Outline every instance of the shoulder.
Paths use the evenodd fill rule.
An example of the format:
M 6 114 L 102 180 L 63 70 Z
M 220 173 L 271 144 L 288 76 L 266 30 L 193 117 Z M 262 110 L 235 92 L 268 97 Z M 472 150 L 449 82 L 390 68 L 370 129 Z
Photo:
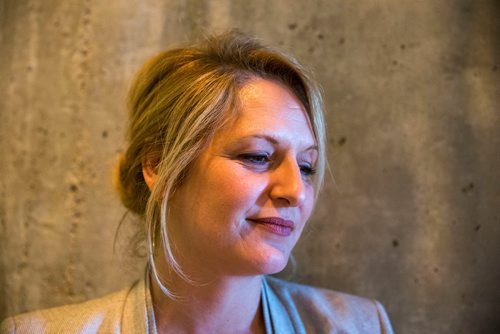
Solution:
M 392 333 L 391 326 L 384 308 L 378 301 L 326 289 L 318 288 L 306 285 L 294 283 L 270 277 L 266 277 L 266 282 L 279 301 L 284 307 L 290 316 L 299 318 L 307 332 L 321 332 L 340 331 L 344 330 L 349 333 Z
M 68 305 L 30 312 L 18 315 L 5 319 L 2 323 L 0 329 L 0 333 L 58 333 L 69 332 L 92 333 L 117 332 L 119 331 L 122 314 L 126 304 L 127 299 L 137 284 L 134 286 L 106 296 L 81 303 Z

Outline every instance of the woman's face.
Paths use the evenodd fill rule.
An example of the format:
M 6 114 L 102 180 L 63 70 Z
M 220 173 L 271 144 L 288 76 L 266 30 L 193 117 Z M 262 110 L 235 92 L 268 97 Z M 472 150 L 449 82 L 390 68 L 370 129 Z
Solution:
M 285 267 L 290 253 L 300 235 L 313 207 L 314 189 L 313 176 L 317 155 L 316 143 L 309 123 L 301 103 L 287 88 L 276 82 L 260 79 L 249 82 L 240 92 L 241 110 L 236 120 L 216 133 L 208 147 L 193 164 L 184 182 L 170 198 L 167 224 L 176 255 L 188 274 L 195 274 L 207 269 L 211 275 L 252 275 L 277 273 Z

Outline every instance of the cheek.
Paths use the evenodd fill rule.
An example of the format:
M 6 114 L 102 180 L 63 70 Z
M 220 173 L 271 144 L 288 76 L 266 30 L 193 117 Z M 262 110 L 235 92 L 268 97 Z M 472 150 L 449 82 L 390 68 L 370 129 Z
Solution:
M 244 171 L 242 166 L 233 166 L 230 168 L 219 168 L 217 175 L 213 175 L 212 182 L 210 182 L 210 186 L 214 191 L 213 196 L 214 194 L 213 200 L 218 202 L 214 204 L 221 208 L 225 208 L 225 211 L 245 211 L 250 210 L 255 205 L 265 189 L 265 183 L 260 176 Z

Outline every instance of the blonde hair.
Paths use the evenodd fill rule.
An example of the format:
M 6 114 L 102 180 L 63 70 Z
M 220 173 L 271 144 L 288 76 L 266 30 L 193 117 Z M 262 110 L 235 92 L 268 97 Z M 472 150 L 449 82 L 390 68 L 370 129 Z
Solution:
M 156 269 L 154 253 L 155 249 L 156 233 L 160 233 L 165 257 L 172 270 L 187 281 L 191 281 L 185 274 L 173 255 L 168 233 L 166 218 L 168 199 L 188 173 L 191 163 L 197 159 L 219 129 L 229 120 L 237 116 L 239 90 L 252 79 L 259 78 L 273 80 L 285 85 L 300 100 L 309 118 L 319 151 L 315 178 L 317 195 L 322 183 L 326 164 L 325 143 L 325 131 L 321 93 L 302 66 L 292 57 L 261 44 L 258 40 L 237 32 L 232 31 L 218 36 L 208 37 L 204 42 L 187 47 L 165 51 L 148 61 L 138 73 L 129 93 L 129 106 L 128 148 L 119 163 L 117 183 L 123 205 L 146 221 L 148 253 L 152 273 L 165 294 L 174 297 L 173 293 L 166 288 Z M 142 163 L 148 163 L 156 171 L 157 177 L 152 193 L 147 186 L 142 173 Z

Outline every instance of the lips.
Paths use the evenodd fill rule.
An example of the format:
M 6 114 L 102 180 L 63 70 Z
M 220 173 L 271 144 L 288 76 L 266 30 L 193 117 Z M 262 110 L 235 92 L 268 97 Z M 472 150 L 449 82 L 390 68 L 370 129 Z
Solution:
M 289 236 L 295 228 L 293 221 L 284 219 L 279 217 L 263 217 L 265 218 L 251 219 L 247 219 L 250 221 L 264 228 L 270 232 L 277 235 L 282 236 Z

